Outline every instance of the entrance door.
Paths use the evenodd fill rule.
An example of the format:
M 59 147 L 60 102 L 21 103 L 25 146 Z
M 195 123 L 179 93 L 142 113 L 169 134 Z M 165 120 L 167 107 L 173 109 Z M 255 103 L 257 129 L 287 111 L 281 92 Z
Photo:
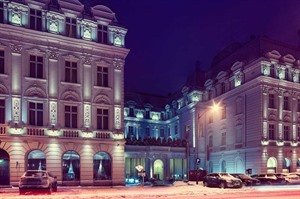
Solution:
M 159 159 L 158 159 L 154 161 L 154 178 L 161 180 L 165 179 L 164 178 L 164 168 L 163 161 Z
M 9 154 L 5 151 L 1 149 L 0 150 L 0 180 L 1 178 L 0 183 L 0 185 L 8 185 L 10 184 L 10 180 L 9 175 L 10 177 L 9 160 L 10 162 Z

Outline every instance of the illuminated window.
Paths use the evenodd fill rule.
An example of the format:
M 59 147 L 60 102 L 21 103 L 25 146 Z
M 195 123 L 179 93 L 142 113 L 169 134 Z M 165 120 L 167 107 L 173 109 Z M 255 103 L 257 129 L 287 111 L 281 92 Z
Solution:
M 160 130 L 160 137 L 164 137 L 164 129 L 162 127 Z
M 288 126 L 284 126 L 283 139 L 286 141 L 290 141 L 291 139 L 290 127 Z
M 3 50 L 1 50 L 0 53 L 0 73 L 3 74 L 4 72 L 5 57 L 4 56 L 5 54 Z
M 97 129 L 106 130 L 110 129 L 108 127 L 109 114 L 108 116 L 108 109 L 97 109 Z
M 76 19 L 74 18 L 66 17 L 66 21 L 65 28 L 66 35 L 67 37 L 76 38 L 77 34 L 76 33 L 77 26 L 76 28 Z
M 75 151 L 71 151 L 71 150 L 63 154 L 62 167 L 62 175 L 63 173 L 62 180 L 65 181 L 76 181 L 80 180 L 80 158 L 79 154 Z
M 65 80 L 66 82 L 77 83 L 77 62 L 65 61 Z
M 288 96 L 284 96 L 284 100 L 283 109 L 285 110 L 289 110 L 289 97 Z
M 31 9 L 30 10 L 30 29 L 41 31 L 42 29 L 42 14 L 41 10 Z
M 30 152 L 27 157 L 27 170 L 46 170 L 46 156 L 44 152 L 40 150 L 34 150 Z
M 4 99 L 0 99 L 0 123 L 3 124 L 5 123 L 5 100 Z
M 108 87 L 108 68 L 106 67 L 97 67 L 97 86 L 106 87 Z
M 268 139 L 271 140 L 275 140 L 275 125 L 273 124 L 269 124 L 268 135 Z
M 3 2 L 0 2 L 0 23 L 3 23 L 4 21 L 4 15 Z
M 269 108 L 275 108 L 275 99 L 274 94 L 269 94 Z
M 65 106 L 65 127 L 70 128 L 77 128 L 77 106 Z
M 93 165 L 94 169 L 94 180 L 111 180 L 111 159 L 109 155 L 105 152 L 99 152 L 94 155 Z
M 38 126 L 43 126 L 43 105 L 44 104 L 40 103 L 29 102 L 29 125 Z
M 100 43 L 107 44 L 108 42 L 107 36 L 108 36 L 107 30 L 107 26 L 102 25 L 98 25 L 98 42 Z
M 37 78 L 43 78 L 43 57 L 41 56 L 30 55 L 30 77 Z
M 221 145 L 226 145 L 226 132 L 222 132 L 221 137 Z

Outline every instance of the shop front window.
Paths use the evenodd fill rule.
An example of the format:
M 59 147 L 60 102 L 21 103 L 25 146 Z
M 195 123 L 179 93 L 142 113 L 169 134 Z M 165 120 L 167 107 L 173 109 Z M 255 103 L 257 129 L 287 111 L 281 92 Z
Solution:
M 94 180 L 111 180 L 111 159 L 109 155 L 105 152 L 99 152 L 94 155 Z
M 27 170 L 46 170 L 46 157 L 44 152 L 40 150 L 33 150 L 28 154 L 27 161 Z
M 63 161 L 62 165 L 63 169 L 63 180 L 66 181 L 76 181 L 80 180 L 80 160 L 79 155 L 77 152 L 73 151 L 67 151 L 63 156 Z

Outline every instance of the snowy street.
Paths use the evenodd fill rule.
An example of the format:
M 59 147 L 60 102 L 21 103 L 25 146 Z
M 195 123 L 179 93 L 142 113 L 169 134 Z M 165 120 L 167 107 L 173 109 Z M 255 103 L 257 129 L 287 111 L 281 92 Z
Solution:
M 300 185 L 265 186 L 249 187 L 238 189 L 224 189 L 203 187 L 201 182 L 197 185 L 194 183 L 175 182 L 173 186 L 157 186 L 153 187 L 149 186 L 137 186 L 115 187 L 59 187 L 57 192 L 50 195 L 33 193 L 29 193 L 25 195 L 19 195 L 17 187 L 13 188 L 0 189 L 0 198 L 3 199 L 65 199 L 120 199 L 124 198 L 128 199 L 147 198 L 168 198 L 172 199 L 193 198 L 209 198 L 213 199 L 230 198 L 236 199 L 245 198 L 255 198 L 264 199 L 269 198 L 276 199 L 274 198 L 296 199 L 300 199 Z

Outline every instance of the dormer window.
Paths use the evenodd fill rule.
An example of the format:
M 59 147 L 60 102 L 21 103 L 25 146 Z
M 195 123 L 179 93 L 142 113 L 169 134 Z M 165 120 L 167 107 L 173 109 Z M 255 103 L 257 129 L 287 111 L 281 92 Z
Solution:
M 76 38 L 76 19 L 74 18 L 66 17 L 66 24 L 65 28 L 66 34 L 67 37 Z
M 35 30 L 41 31 L 42 29 L 42 11 L 34 9 L 30 9 L 30 29 Z
M 98 25 L 98 42 L 103 44 L 107 44 L 108 42 L 108 37 L 107 39 L 108 35 L 108 31 L 107 26 L 103 25 Z
M 150 119 L 150 111 L 147 110 L 145 113 L 145 119 Z

